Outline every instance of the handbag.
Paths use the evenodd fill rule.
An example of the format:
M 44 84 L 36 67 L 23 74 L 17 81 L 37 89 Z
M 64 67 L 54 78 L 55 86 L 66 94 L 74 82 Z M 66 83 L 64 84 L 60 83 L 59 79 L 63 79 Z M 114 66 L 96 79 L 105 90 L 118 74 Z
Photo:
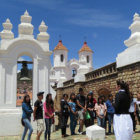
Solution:
M 87 120 L 92 118 L 91 117 L 88 111 L 87 111 L 85 115 L 85 119 Z

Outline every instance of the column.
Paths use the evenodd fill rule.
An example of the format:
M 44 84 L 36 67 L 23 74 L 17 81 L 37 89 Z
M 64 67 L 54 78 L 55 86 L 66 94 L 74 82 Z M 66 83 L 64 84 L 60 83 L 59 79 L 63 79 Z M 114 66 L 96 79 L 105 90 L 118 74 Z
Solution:
M 34 58 L 33 63 L 33 84 L 32 82 L 33 90 L 33 94 L 32 92 L 33 96 L 33 104 L 35 102 L 37 98 L 37 94 L 39 90 L 38 89 L 39 80 L 38 77 L 38 62 L 37 58 Z
M 4 97 L 5 93 L 4 95 L 5 91 L 5 67 L 4 69 L 3 64 L 1 60 L 0 67 L 0 107 L 4 107 L 4 103 L 5 95 Z

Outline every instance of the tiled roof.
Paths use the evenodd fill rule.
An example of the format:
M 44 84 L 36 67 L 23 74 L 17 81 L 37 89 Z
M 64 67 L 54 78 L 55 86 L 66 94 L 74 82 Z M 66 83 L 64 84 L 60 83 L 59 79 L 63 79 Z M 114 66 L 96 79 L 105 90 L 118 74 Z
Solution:
M 62 40 L 59 40 L 59 42 L 55 48 L 54 51 L 57 50 L 64 50 L 68 51 L 68 49 L 63 45 Z
M 87 42 L 84 42 L 84 44 L 80 50 L 79 49 L 79 53 L 82 52 L 87 51 L 88 52 L 92 52 L 93 54 L 93 52 L 87 44 Z

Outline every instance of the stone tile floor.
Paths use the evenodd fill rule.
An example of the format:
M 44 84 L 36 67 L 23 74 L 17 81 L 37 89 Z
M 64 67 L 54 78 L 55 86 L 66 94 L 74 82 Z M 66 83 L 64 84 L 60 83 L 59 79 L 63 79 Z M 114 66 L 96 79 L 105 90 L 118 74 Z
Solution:
M 53 132 L 51 135 L 51 140 L 88 140 L 88 138 L 84 135 L 69 136 L 65 138 L 61 138 L 61 134 L 60 129 L 59 131 Z M 21 140 L 21 136 L 8 136 L 6 137 L 0 137 L 0 140 Z M 135 133 L 133 137 L 133 140 L 140 140 L 140 131 L 139 133 Z M 106 140 L 115 140 L 115 139 L 114 135 L 109 135 L 111 136 L 106 136 Z M 35 136 L 37 135 L 33 134 L 31 140 L 35 140 Z M 139 131 L 140 130 L 140 126 L 137 126 L 137 131 Z M 67 131 L 69 135 L 70 133 L 70 131 L 68 127 Z M 44 139 L 42 134 L 41 140 L 45 140 Z

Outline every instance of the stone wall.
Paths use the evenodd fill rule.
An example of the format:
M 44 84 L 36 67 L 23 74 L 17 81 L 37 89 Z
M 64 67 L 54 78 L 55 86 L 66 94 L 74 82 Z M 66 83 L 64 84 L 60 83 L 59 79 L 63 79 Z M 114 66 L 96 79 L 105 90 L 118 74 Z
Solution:
M 130 90 L 135 96 L 136 98 L 136 94 L 139 93 L 140 93 L 140 62 L 137 62 L 139 63 L 135 63 L 124 67 L 118 69 L 118 78 L 123 80 L 127 82 L 129 85 Z
M 97 99 L 99 95 L 105 95 L 106 97 L 107 98 L 110 93 L 112 93 L 114 97 L 117 91 L 116 88 L 116 81 L 119 79 L 126 81 L 129 85 L 130 87 L 130 91 L 134 93 L 136 95 L 139 91 L 140 93 L 140 62 L 138 63 L 133 64 L 117 69 L 116 67 L 116 63 L 113 63 L 99 69 L 93 71 L 89 73 L 85 74 L 86 80 L 87 81 L 74 83 L 74 79 L 67 81 L 63 83 L 63 87 L 59 88 L 54 87 L 56 91 L 55 106 L 56 110 L 60 111 L 60 102 L 62 97 L 64 93 L 67 93 L 69 95 L 73 92 L 77 94 L 80 87 L 82 87 L 84 90 L 85 95 L 87 95 L 89 91 L 93 90 L 96 99 Z

